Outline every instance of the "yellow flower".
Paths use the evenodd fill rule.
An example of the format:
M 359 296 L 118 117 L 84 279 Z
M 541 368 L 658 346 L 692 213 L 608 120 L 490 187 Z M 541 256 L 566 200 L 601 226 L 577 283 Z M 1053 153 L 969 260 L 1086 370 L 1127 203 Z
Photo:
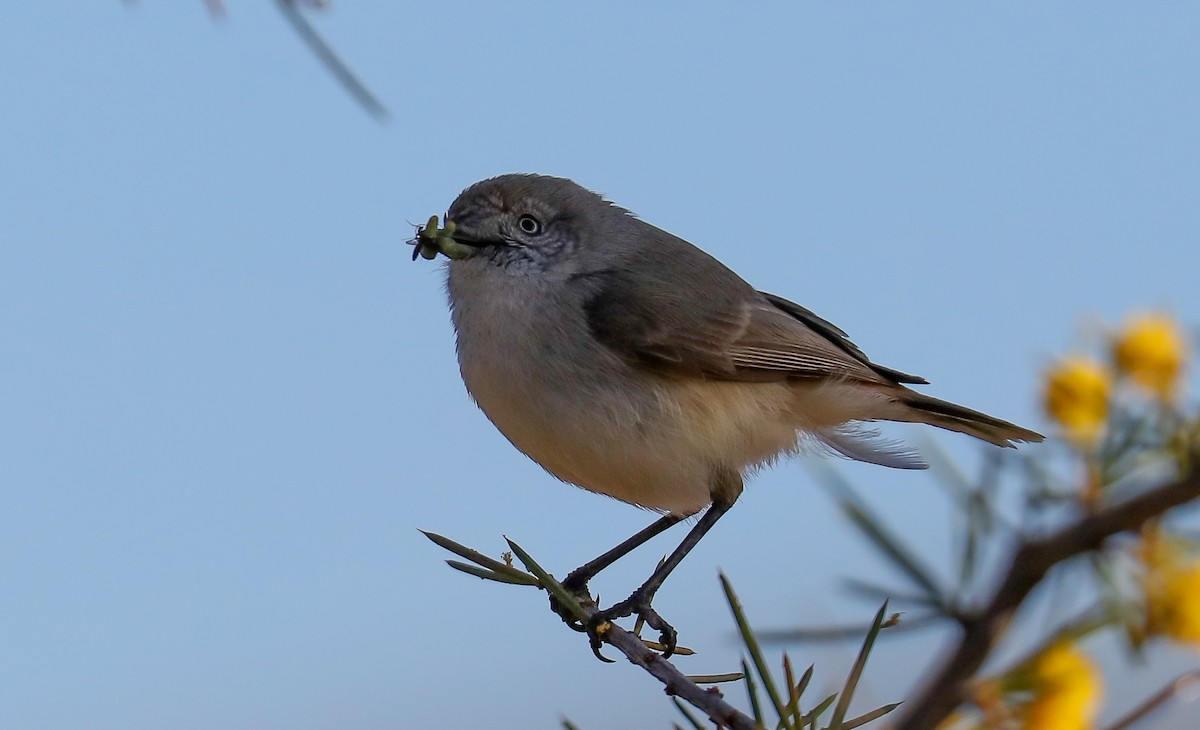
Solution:
M 1109 399 L 1111 388 L 1111 379 L 1106 369 L 1092 360 L 1080 357 L 1068 357 L 1059 361 L 1047 371 L 1043 394 L 1044 407 L 1049 416 L 1063 427 L 1068 437 L 1079 443 L 1091 443 L 1098 437 L 1108 417 Z
M 1147 314 L 1131 320 L 1113 340 L 1113 359 L 1119 371 L 1163 400 L 1170 400 L 1175 392 L 1186 357 L 1186 343 L 1183 335 L 1172 318 L 1161 314 Z
M 1029 669 L 1029 679 L 1033 692 L 1033 699 L 1024 706 L 1022 730 L 1086 730 L 1093 727 L 1102 691 L 1101 679 L 1093 663 L 1071 643 L 1060 642 L 1053 645 L 1035 659 Z
M 1148 635 L 1161 635 L 1176 641 L 1200 646 L 1200 560 L 1188 557 L 1179 543 L 1174 543 L 1157 530 L 1147 531 L 1142 544 L 1141 554 L 1146 569 L 1143 577 L 1146 605 L 1146 630 Z

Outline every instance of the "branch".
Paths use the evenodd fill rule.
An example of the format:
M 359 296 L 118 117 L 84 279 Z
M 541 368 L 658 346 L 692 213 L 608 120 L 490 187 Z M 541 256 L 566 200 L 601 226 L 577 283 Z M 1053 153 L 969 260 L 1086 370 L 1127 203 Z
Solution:
M 590 595 L 577 595 L 567 590 L 522 548 L 512 540 L 505 538 L 513 552 L 501 562 L 441 535 L 421 530 L 423 534 L 437 545 L 467 560 L 472 564 L 452 560 L 446 561 L 451 567 L 483 579 L 537 587 L 548 592 L 561 607 L 554 610 L 561 616 L 585 624 L 598 609 Z M 714 687 L 706 690 L 697 685 L 697 678 L 690 678 L 653 650 L 642 638 L 608 621 L 599 632 L 601 640 L 621 651 L 633 664 L 641 667 L 664 684 L 668 695 L 681 698 L 703 711 L 720 727 L 735 730 L 756 730 L 755 722 L 724 701 L 719 690 Z M 512 567 L 510 558 L 514 555 L 531 572 L 525 573 Z M 681 654 L 692 652 L 679 646 L 676 651 Z M 712 678 L 712 682 L 725 679 Z M 568 625 L 576 626 L 568 619 Z
M 1200 670 L 1193 670 L 1178 677 L 1127 714 L 1106 729 L 1109 730 L 1127 730 L 1149 716 L 1167 702 L 1178 697 L 1195 691 L 1196 685 L 1200 683 Z
M 603 633 L 602 639 L 626 656 L 630 662 L 644 669 L 662 683 L 666 694 L 682 698 L 703 712 L 720 727 L 735 730 L 755 730 L 756 724 L 752 719 L 726 702 L 716 687 L 706 689 L 702 688 L 677 669 L 670 661 L 648 648 L 638 636 L 610 622 L 608 630 Z
M 321 37 L 305 18 L 297 6 L 297 0 L 277 0 L 278 7 L 300 37 L 327 69 L 363 108 L 377 119 L 382 120 L 388 117 L 388 111 L 378 99 L 354 73 L 349 67 Z
M 650 649 L 640 637 L 609 621 L 598 631 L 601 640 L 619 650 L 634 664 L 641 667 L 665 685 L 666 694 L 684 699 L 709 716 L 719 727 L 734 730 L 756 730 L 756 722 L 725 702 L 719 690 L 715 687 L 705 690 L 681 672 L 669 661 Z M 568 591 L 548 573 L 522 548 L 510 539 L 505 538 L 514 554 L 537 579 L 540 586 L 563 605 L 567 611 L 584 625 L 596 613 L 597 607 L 589 594 L 577 596 Z M 441 537 L 424 533 L 438 544 L 472 560 L 467 549 Z
M 934 727 L 966 700 L 972 679 L 1006 630 L 1018 607 L 1055 565 L 1074 556 L 1099 548 L 1106 539 L 1119 533 L 1138 529 L 1147 521 L 1200 496 L 1200 470 L 1175 482 L 1153 489 L 1133 498 L 1093 513 L 1058 531 L 1040 539 L 1025 539 L 1015 551 L 1010 565 L 989 603 L 982 609 L 964 614 L 961 619 L 962 633 L 952 654 L 927 684 L 922 694 L 908 706 L 912 708 L 898 721 L 897 730 L 927 730 Z

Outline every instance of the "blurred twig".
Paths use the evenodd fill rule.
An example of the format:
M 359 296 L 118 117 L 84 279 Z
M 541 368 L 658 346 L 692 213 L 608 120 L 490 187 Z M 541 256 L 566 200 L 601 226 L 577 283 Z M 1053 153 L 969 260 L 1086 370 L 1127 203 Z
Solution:
M 385 107 L 329 45 L 324 41 L 299 10 L 299 0 L 275 0 L 281 12 L 304 42 L 339 82 L 364 109 L 378 120 L 382 120 L 388 117 L 389 113 Z
M 854 625 L 816 627 L 806 628 L 757 630 L 756 633 L 763 644 L 817 642 L 828 642 L 852 640 L 858 640 L 870 629 L 869 625 Z M 895 622 L 893 633 L 906 632 L 929 627 L 946 620 L 944 615 L 927 615 L 914 618 L 906 618 L 902 621 Z
M 1055 565 L 1074 556 L 1097 548 L 1108 538 L 1119 533 L 1138 529 L 1149 520 L 1200 496 L 1200 472 L 1194 472 L 1180 480 L 1151 490 L 1131 499 L 1101 509 L 1046 537 L 1023 540 L 1015 551 L 1009 567 L 990 601 L 980 610 L 963 612 L 960 618 L 962 633 L 954 650 L 925 686 L 923 693 L 911 703 L 897 725 L 900 730 L 925 730 L 934 727 L 967 698 L 972 679 L 1006 629 L 1021 603 Z
M 1149 698 L 1140 705 L 1108 727 L 1107 730 L 1127 730 L 1152 714 L 1163 705 L 1169 701 L 1187 693 L 1195 693 L 1200 682 L 1200 670 L 1193 670 L 1178 677 Z
M 378 120 L 382 121 L 390 116 L 387 109 L 331 47 L 316 31 L 300 11 L 300 4 L 316 8 L 324 8 L 327 4 L 326 0 L 275 0 L 281 12 L 304 42 L 333 76 L 367 112 Z M 213 20 L 223 20 L 227 13 L 224 0 L 204 0 L 204 4 Z M 126 0 L 131 5 L 134 0 Z

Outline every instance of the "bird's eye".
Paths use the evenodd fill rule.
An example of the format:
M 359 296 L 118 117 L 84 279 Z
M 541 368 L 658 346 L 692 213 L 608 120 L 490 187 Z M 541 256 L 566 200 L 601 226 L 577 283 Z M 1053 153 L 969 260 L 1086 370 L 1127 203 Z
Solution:
M 542 224 L 538 219 L 533 216 L 525 213 L 518 218 L 517 223 L 521 231 L 528 235 L 539 235 L 543 230 Z

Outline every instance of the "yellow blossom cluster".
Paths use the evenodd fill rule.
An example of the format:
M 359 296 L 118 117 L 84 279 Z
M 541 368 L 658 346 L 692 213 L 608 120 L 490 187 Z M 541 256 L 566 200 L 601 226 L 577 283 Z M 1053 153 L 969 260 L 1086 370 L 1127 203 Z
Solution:
M 1099 436 L 1108 416 L 1112 377 L 1107 369 L 1098 363 L 1082 357 L 1069 357 L 1061 360 L 1047 373 L 1044 394 L 1044 407 L 1053 420 L 1061 426 L 1066 436 L 1075 443 L 1084 444 L 1093 443 Z
M 1044 374 L 1041 405 L 1074 449 L 1070 456 L 1082 462 L 1083 476 L 1073 496 L 1086 518 L 1110 507 L 1108 486 L 1133 483 L 1133 478 L 1162 473 L 1185 474 L 1200 464 L 1200 419 L 1181 404 L 1182 385 L 1190 355 L 1186 337 L 1172 318 L 1159 313 L 1132 317 L 1108 337 L 1103 356 L 1074 355 L 1057 360 Z M 1200 543 L 1169 535 L 1155 524 L 1145 529 L 1133 552 L 1098 550 L 1096 575 L 1105 585 L 1105 595 L 1116 596 L 1110 605 L 1059 629 L 1059 634 L 1031 658 L 992 677 L 973 682 L 971 702 L 939 726 L 939 730 L 1093 730 L 1104 691 L 1102 677 L 1096 665 L 1075 643 L 1080 637 L 1104 628 L 1119 628 L 1135 646 L 1152 636 L 1200 648 Z M 1035 484 L 1035 494 L 1066 494 L 1053 476 Z
M 1114 379 L 1126 378 L 1164 403 L 1171 403 L 1177 395 L 1188 353 L 1185 337 L 1173 319 L 1163 314 L 1148 314 L 1132 318 L 1111 338 L 1109 357 L 1111 367 L 1091 358 L 1080 356 L 1062 358 L 1047 369 L 1043 390 L 1043 405 L 1047 413 L 1062 429 L 1065 436 L 1079 446 L 1094 445 L 1108 422 Z
M 1134 382 L 1148 390 L 1163 401 L 1170 401 L 1174 396 L 1186 360 L 1186 345 L 1182 334 L 1173 319 L 1161 314 L 1151 314 L 1138 317 L 1129 322 L 1113 343 L 1113 358 L 1119 372 L 1128 375 Z

